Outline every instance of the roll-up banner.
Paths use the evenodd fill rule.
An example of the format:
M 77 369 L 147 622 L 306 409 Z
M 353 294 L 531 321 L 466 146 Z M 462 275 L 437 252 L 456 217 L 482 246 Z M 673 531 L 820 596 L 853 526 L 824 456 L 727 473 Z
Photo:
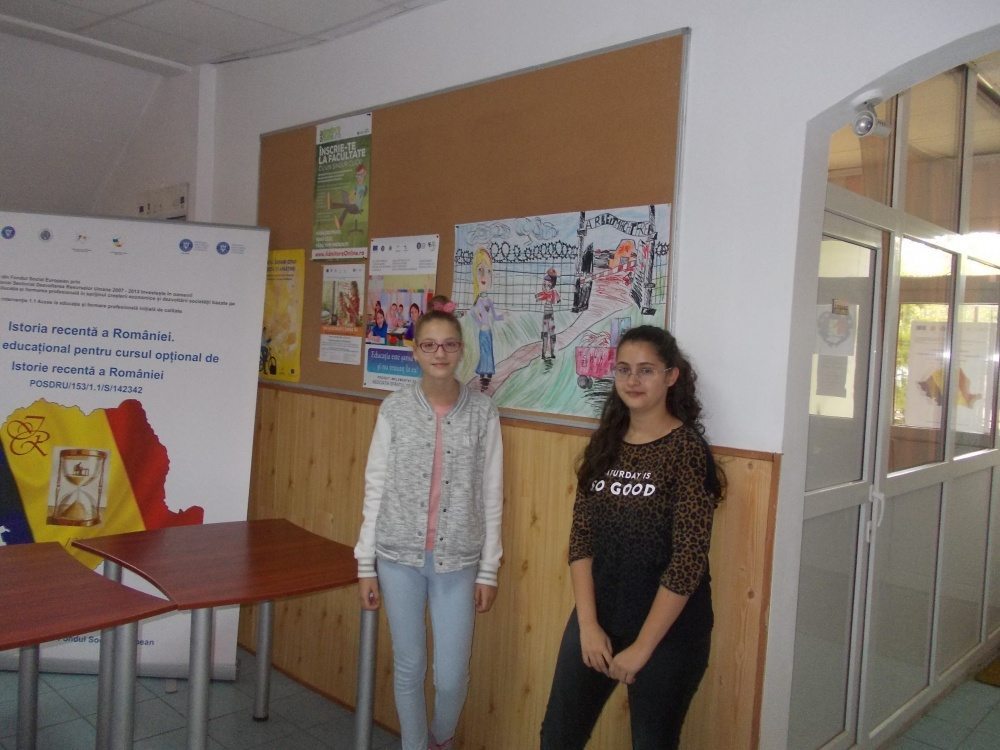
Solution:
M 98 569 L 102 561 L 69 545 L 74 539 L 173 526 L 246 519 L 268 240 L 267 230 L 188 223 L 0 212 L 0 544 L 58 541 L 87 566 Z M 144 675 L 185 676 L 188 668 L 189 614 L 184 611 L 146 621 L 139 628 L 139 672 Z M 42 646 L 42 668 L 57 671 L 96 671 L 100 633 L 91 633 Z M 216 612 L 213 676 L 234 677 L 238 607 Z M 150 584 L 125 570 L 124 583 L 148 593 L 160 593 Z M 16 652 L 0 653 L 0 667 L 16 667 Z

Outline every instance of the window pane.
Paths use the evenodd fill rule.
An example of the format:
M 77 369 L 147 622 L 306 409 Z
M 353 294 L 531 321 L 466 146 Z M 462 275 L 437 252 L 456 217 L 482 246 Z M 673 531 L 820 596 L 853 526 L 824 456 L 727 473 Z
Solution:
M 989 545 L 988 573 L 986 601 L 987 613 L 987 635 L 992 636 L 1000 627 L 1000 544 L 995 541 Z M 990 506 L 990 533 L 991 540 L 997 540 L 1000 535 L 1000 502 L 992 502 Z M 995 473 L 994 480 L 999 479 Z
M 910 103 L 906 155 L 906 189 L 905 210 L 909 213 L 932 222 L 940 226 L 957 231 L 960 175 L 959 159 L 961 152 L 965 77 L 963 69 L 948 72 L 913 87 L 910 91 Z
M 977 62 L 977 95 L 973 104 L 972 125 L 972 166 L 971 199 L 969 215 L 969 231 L 1000 232 L 1000 93 L 995 86 L 1000 80 L 1000 53 L 995 53 Z
M 865 708 L 864 730 L 867 734 L 889 717 L 928 684 L 937 538 L 939 521 L 940 484 L 887 499 L 883 520 L 876 533 L 870 614 L 867 683 L 868 704 Z
M 894 150 L 894 139 L 896 111 L 896 98 L 875 106 L 877 117 L 890 125 L 892 131 L 888 137 L 869 136 L 860 138 L 854 134 L 851 123 L 834 133 L 831 139 L 828 160 L 828 181 L 887 205 L 891 194 L 892 157 Z
M 954 480 L 948 487 L 942 523 L 941 568 L 939 598 L 939 621 L 937 634 L 935 667 L 938 674 L 942 674 L 979 643 L 983 600 L 992 470 L 986 470 Z
M 897 337 L 893 421 L 888 470 L 893 471 L 942 460 L 944 447 L 943 416 L 948 393 L 947 333 L 950 317 L 953 255 L 909 239 L 903 239 L 901 251 L 899 322 Z
M 862 479 L 874 279 L 874 251 L 868 247 L 828 237 L 822 240 L 816 311 L 817 337 L 813 356 L 806 486 L 807 491 Z
M 1000 301 L 1000 277 L 998 269 L 976 261 L 967 260 L 964 265 L 965 277 L 964 297 L 957 314 L 957 333 L 960 371 L 957 398 L 953 408 L 952 423 L 956 432 L 955 453 L 959 455 L 992 447 L 995 428 L 994 388 L 997 366 L 997 324 Z
M 792 682 L 792 698 L 788 745 L 791 750 L 810 750 L 821 746 L 845 730 L 846 726 L 858 529 L 858 507 L 852 508 L 806 520 L 803 525 L 803 531 Z

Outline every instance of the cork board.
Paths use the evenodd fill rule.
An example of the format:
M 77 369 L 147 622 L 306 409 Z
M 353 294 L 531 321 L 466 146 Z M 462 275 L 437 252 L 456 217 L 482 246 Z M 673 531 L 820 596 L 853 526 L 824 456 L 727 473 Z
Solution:
M 474 221 L 659 203 L 673 203 L 685 37 L 679 34 L 373 110 L 369 218 L 372 238 L 438 233 L 441 239 L 437 281 L 437 291 L 451 294 L 455 225 Z M 258 224 L 271 228 L 270 248 L 311 248 L 315 170 L 315 124 L 311 123 L 261 137 Z M 323 262 L 307 261 L 303 322 L 300 385 L 362 394 L 362 367 L 318 361 Z

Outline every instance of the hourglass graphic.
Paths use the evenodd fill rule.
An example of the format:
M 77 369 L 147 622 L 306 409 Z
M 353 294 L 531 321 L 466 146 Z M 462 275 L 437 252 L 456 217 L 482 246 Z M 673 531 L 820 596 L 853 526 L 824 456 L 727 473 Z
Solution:
M 49 525 L 90 526 L 100 523 L 100 509 L 103 493 L 105 466 L 108 453 L 102 450 L 73 448 L 59 450 L 57 479 L 55 494 L 55 506 L 50 506 Z

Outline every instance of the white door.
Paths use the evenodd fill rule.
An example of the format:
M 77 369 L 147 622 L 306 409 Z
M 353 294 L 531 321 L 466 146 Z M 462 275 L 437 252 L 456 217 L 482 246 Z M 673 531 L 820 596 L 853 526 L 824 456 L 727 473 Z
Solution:
M 898 227 L 877 229 L 830 213 L 825 220 L 818 286 L 803 529 L 789 736 L 790 749 L 877 747 L 919 714 L 982 649 L 997 630 L 989 607 L 997 589 L 996 550 L 998 495 L 995 413 L 998 363 L 997 324 L 1000 307 L 1000 269 L 957 249 Z
M 867 569 L 865 535 L 869 517 L 875 468 L 875 443 L 880 365 L 872 343 L 880 339 L 881 284 L 887 245 L 885 232 L 827 213 L 821 247 L 819 280 L 815 313 L 816 334 L 813 358 L 803 533 L 789 737 L 789 749 L 842 748 L 853 746 L 856 735 L 865 574 Z

